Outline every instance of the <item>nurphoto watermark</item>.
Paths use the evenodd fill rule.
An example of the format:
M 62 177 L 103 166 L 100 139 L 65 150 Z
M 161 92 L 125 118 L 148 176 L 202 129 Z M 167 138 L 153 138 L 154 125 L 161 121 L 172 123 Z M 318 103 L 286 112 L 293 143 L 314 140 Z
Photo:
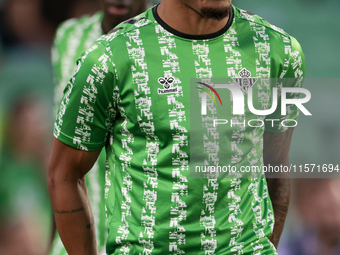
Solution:
M 190 131 L 191 135 L 190 146 L 191 178 L 257 178 L 264 175 L 276 178 L 278 174 L 290 177 L 299 177 L 310 178 L 305 174 L 325 174 L 325 172 L 314 172 L 298 171 L 301 166 L 272 166 L 274 171 L 265 171 L 269 167 L 263 160 L 263 136 L 265 131 L 277 133 L 284 132 L 290 128 L 298 126 L 298 113 L 308 117 L 312 116 L 312 112 L 308 108 L 307 104 L 312 98 L 311 92 L 306 88 L 302 88 L 303 78 L 277 79 L 267 79 L 251 77 L 250 72 L 245 69 L 240 73 L 238 78 L 220 79 L 191 79 L 190 90 Z

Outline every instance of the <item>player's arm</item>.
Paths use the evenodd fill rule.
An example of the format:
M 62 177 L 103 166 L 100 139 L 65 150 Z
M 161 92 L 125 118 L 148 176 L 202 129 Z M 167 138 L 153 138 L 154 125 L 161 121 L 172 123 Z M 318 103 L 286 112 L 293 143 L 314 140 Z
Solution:
M 93 166 L 103 146 L 107 143 L 108 135 L 111 131 L 116 113 L 116 102 L 113 89 L 115 82 L 115 75 L 114 66 L 107 53 L 105 46 L 98 41 L 82 55 L 78 62 L 75 74 L 68 83 L 64 91 L 64 96 L 61 102 L 54 127 L 54 135 L 49 162 L 48 185 L 57 228 L 61 239 L 66 249 L 70 255 L 98 254 L 96 243 L 93 217 L 85 182 L 85 175 Z
M 85 175 L 92 167 L 101 151 L 83 151 L 69 146 L 61 142 L 53 137 L 52 147 L 49 160 L 48 179 L 48 187 L 56 224 L 60 235 L 66 249 L 70 255 L 84 254 L 93 255 L 98 254 L 95 235 L 94 221 L 87 191 L 85 180 Z
M 66 41 L 66 38 L 64 38 L 65 31 L 67 26 L 70 21 L 66 21 L 59 26 L 54 37 L 53 44 L 51 48 L 51 59 L 53 70 L 54 93 L 54 108 L 53 112 L 57 113 L 59 104 L 61 100 L 62 95 L 60 85 L 60 81 L 62 80 L 61 63 L 61 56 L 63 51 L 66 47 L 65 48 L 64 44 L 62 48 L 61 43 Z M 52 214 L 52 223 L 50 236 L 50 240 L 47 251 L 48 255 L 51 251 L 56 234 L 57 229 L 54 217 Z M 66 86 L 66 84 L 63 85 Z
M 285 126 L 278 123 L 274 124 L 266 124 L 264 139 L 263 151 L 264 165 L 279 166 L 285 166 L 289 167 L 289 161 L 288 157 L 291 140 L 294 128 L 293 128 L 297 122 L 299 112 L 297 106 L 289 104 L 286 107 L 286 116 L 281 115 L 281 104 L 279 101 L 277 108 L 273 114 L 266 117 L 269 119 L 277 119 L 281 121 L 285 121 Z M 273 205 L 275 220 L 273 233 L 270 239 L 277 249 L 283 229 L 288 210 L 290 195 L 290 184 L 289 173 L 282 173 L 277 173 L 273 176 L 267 176 L 266 174 L 269 194 Z M 290 51 L 284 50 L 284 58 L 289 59 L 288 65 L 283 64 L 280 76 L 284 78 L 279 81 L 283 87 L 294 87 L 298 88 L 302 86 L 303 80 L 305 73 L 305 66 L 304 55 L 300 45 L 295 38 L 290 37 Z M 289 93 L 285 96 L 290 99 L 300 98 L 298 93 Z
M 275 222 L 272 237 L 271 235 L 270 240 L 274 245 L 277 249 L 279 242 L 283 230 L 286 217 L 287 216 L 290 198 L 290 184 L 289 173 L 275 173 L 275 176 L 269 176 L 272 178 L 267 178 L 267 182 L 269 194 L 271 199 L 274 211 Z M 270 164 L 272 166 L 289 166 L 289 161 L 288 157 L 291 140 L 294 128 L 290 128 L 286 131 L 281 133 L 277 133 L 265 132 L 264 135 L 263 156 L 264 160 L 264 165 L 267 166 Z

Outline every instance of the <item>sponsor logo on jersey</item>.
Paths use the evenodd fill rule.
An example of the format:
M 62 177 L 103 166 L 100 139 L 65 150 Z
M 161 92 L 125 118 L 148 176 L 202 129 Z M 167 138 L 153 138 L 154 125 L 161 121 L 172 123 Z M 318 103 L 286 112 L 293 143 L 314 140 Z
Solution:
M 158 80 L 158 82 L 162 85 L 164 89 L 162 89 L 158 88 L 158 93 L 159 95 L 166 94 L 177 93 L 178 91 L 178 87 L 172 87 L 173 81 L 174 83 L 174 78 L 172 77 L 160 77 Z
M 247 93 L 249 88 L 251 87 L 257 82 L 258 78 L 252 77 L 251 76 L 251 72 L 249 71 L 245 68 L 244 68 L 238 73 L 240 77 L 238 78 L 232 78 L 242 89 L 244 91 Z

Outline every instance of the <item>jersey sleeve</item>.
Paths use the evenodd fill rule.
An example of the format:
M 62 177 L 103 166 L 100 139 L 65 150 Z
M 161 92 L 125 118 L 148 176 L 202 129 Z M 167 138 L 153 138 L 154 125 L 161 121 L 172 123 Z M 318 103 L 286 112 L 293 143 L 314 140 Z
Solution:
M 97 42 L 81 56 L 77 63 L 77 67 L 74 75 L 68 83 L 64 91 L 64 95 L 61 102 L 54 127 L 54 136 L 62 142 L 68 145 L 79 149 L 92 151 L 99 150 L 105 145 L 108 135 L 111 130 L 116 114 L 117 99 L 114 87 L 116 83 L 115 68 L 106 51 L 105 47 L 99 42 Z
M 279 83 L 278 84 L 278 98 L 277 107 L 275 111 L 271 114 L 266 117 L 265 126 L 265 131 L 271 132 L 278 133 L 286 131 L 290 127 L 294 126 L 297 122 L 299 111 L 298 106 L 291 104 L 286 104 L 286 115 L 281 115 L 281 88 L 286 87 L 292 87 L 299 88 L 302 86 L 305 74 L 305 59 L 300 45 L 295 38 L 291 37 L 291 49 L 288 63 L 286 68 L 282 70 L 281 75 L 275 82 Z M 287 93 L 286 96 L 287 99 L 295 99 L 300 97 L 300 93 Z

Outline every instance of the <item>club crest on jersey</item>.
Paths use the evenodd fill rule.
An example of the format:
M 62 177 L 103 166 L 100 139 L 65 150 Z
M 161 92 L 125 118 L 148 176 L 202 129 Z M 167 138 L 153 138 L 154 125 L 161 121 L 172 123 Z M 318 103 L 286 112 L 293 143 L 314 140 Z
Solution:
M 178 87 L 172 87 L 173 81 L 174 83 L 174 78 L 172 77 L 160 77 L 158 80 L 159 84 L 160 84 L 165 88 L 163 89 L 158 88 L 158 94 L 164 94 L 177 93 L 178 89 Z
M 254 85 L 258 79 L 259 78 L 251 77 L 251 72 L 249 71 L 245 68 L 244 68 L 238 73 L 240 77 L 236 78 L 232 78 L 247 94 L 248 90 L 248 89 Z

